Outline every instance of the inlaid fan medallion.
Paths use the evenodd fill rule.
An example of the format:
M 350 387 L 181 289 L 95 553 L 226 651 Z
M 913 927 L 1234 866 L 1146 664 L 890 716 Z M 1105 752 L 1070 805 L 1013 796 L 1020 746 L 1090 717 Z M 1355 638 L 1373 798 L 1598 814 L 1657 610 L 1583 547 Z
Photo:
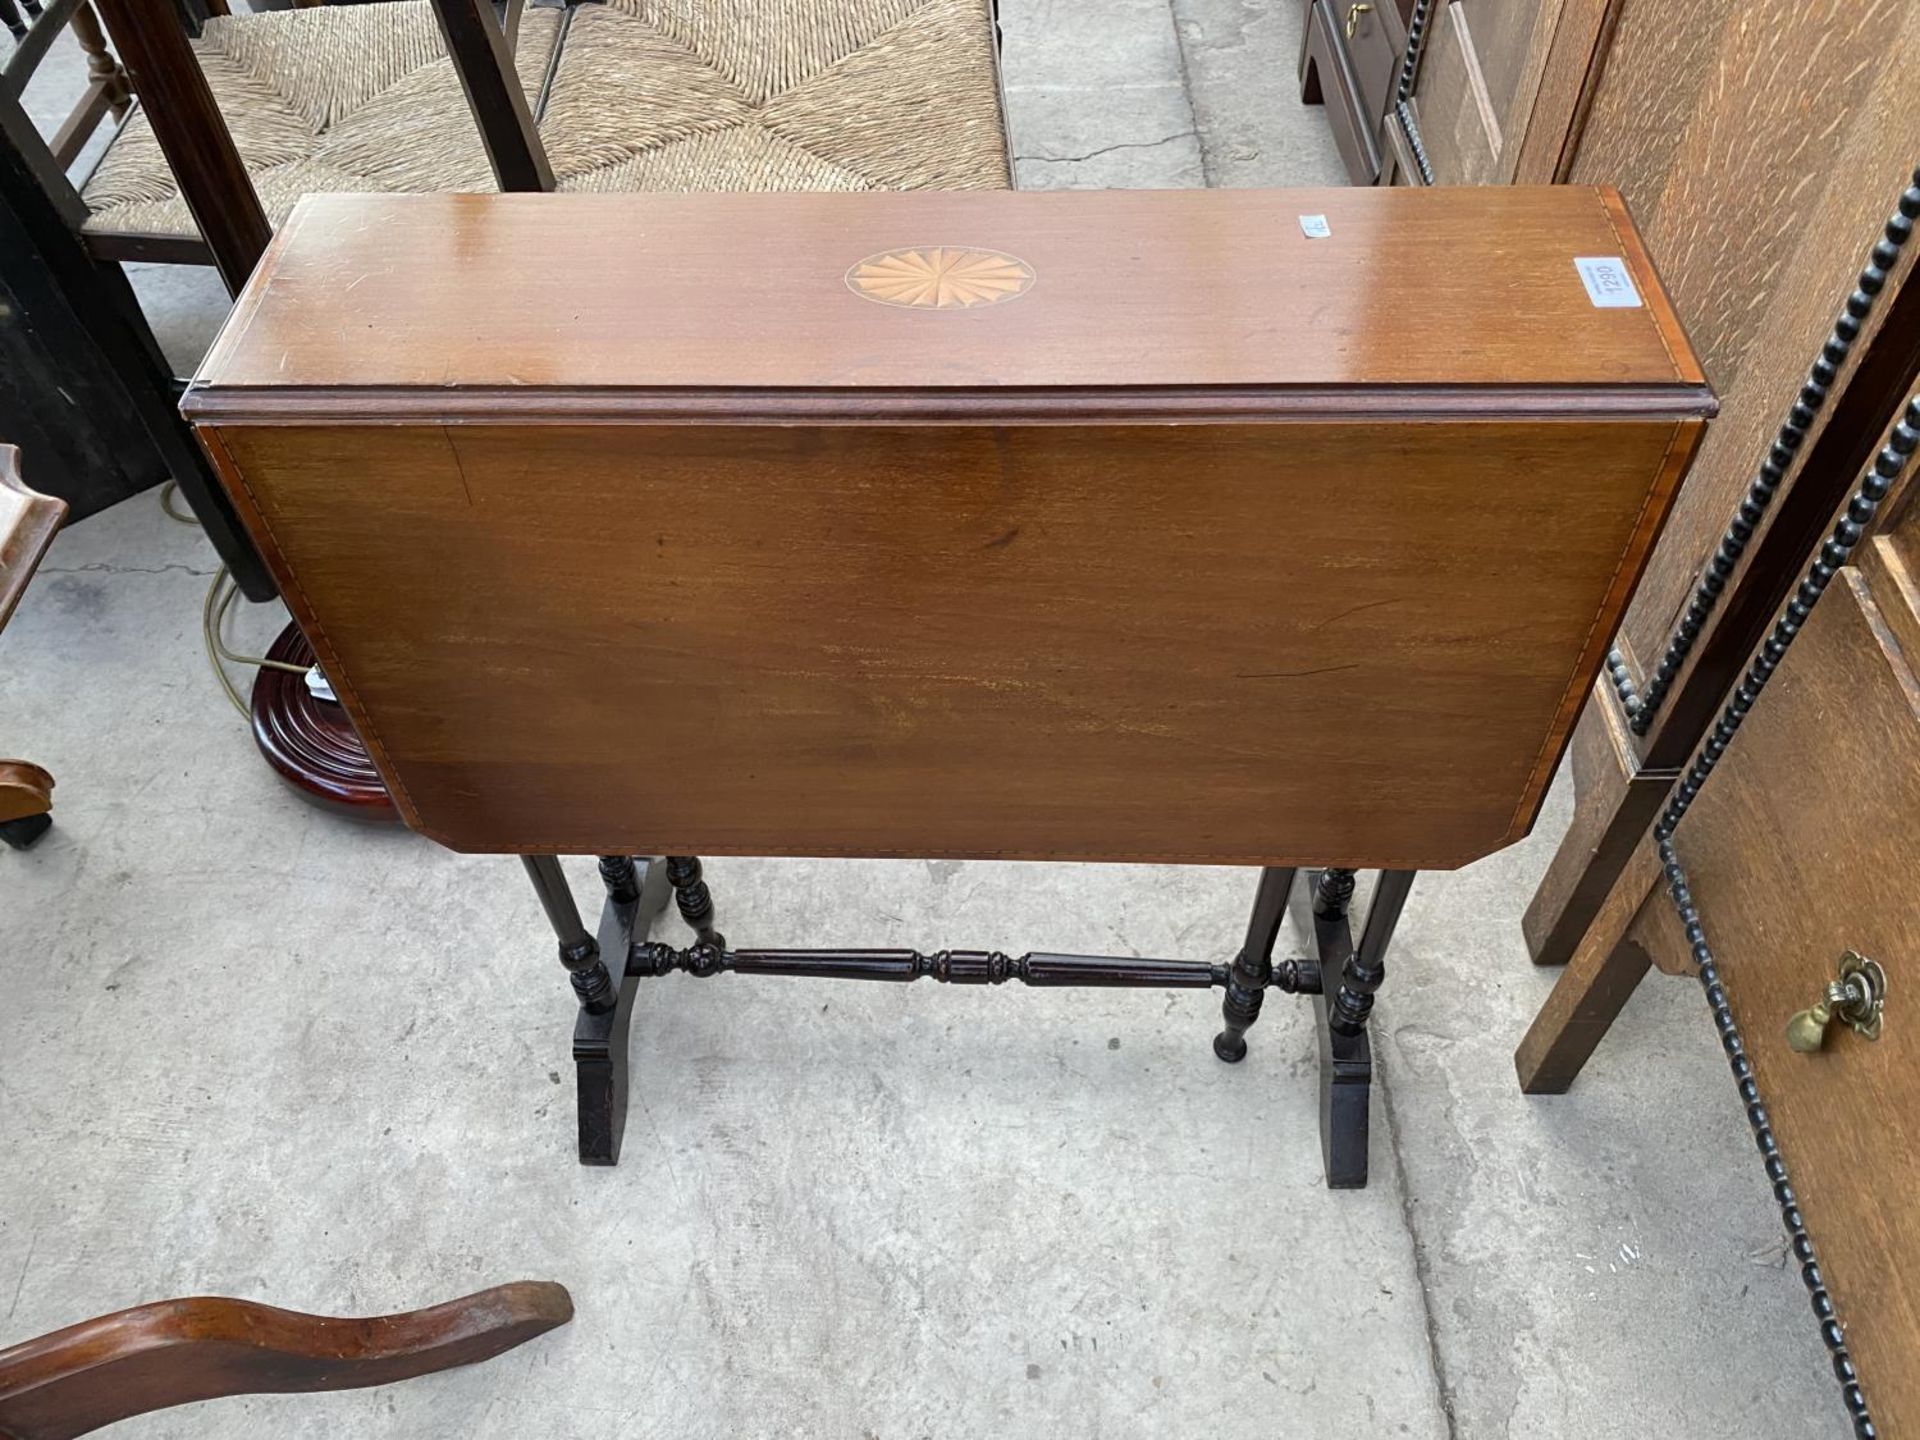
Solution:
M 849 269 L 845 281 L 857 294 L 880 303 L 913 308 L 954 309 L 974 308 L 1016 298 L 1034 284 L 1035 270 L 1016 257 L 992 250 L 945 246 L 899 249 L 868 257 Z

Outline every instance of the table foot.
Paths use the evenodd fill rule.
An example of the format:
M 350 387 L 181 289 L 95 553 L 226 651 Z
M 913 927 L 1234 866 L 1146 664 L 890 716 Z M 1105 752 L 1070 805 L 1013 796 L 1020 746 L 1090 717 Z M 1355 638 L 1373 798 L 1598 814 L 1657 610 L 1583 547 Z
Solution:
M 1373 1064 L 1368 1026 L 1375 994 L 1385 976 L 1385 954 L 1413 883 L 1415 871 L 1381 871 L 1357 947 L 1353 941 L 1348 909 L 1355 883 L 1352 870 L 1330 868 L 1316 874 L 1290 897 L 1295 921 L 1313 937 L 1325 984 L 1314 1000 L 1320 1064 L 1320 1122 L 1325 1173 L 1329 1188 L 1362 1188 L 1367 1184 L 1371 1085 Z
M 573 1043 L 576 1080 L 579 1161 L 586 1165 L 616 1165 L 622 1144 L 628 1102 L 630 1029 L 641 971 L 634 965 L 632 954 L 664 912 L 671 892 L 666 861 L 660 858 L 641 858 L 621 867 L 617 859 L 602 861 L 602 874 L 609 892 L 600 923 L 599 950 L 619 971 L 611 976 L 616 1001 L 611 1009 L 598 1013 L 583 1007 L 577 1014 Z
M 1365 1028 L 1350 1034 L 1332 1027 L 1327 996 L 1316 996 L 1313 1002 L 1318 1033 L 1320 1070 L 1319 1115 L 1325 1176 L 1329 1188 L 1364 1188 L 1368 1180 L 1370 1097 L 1373 1070 L 1370 1040 Z

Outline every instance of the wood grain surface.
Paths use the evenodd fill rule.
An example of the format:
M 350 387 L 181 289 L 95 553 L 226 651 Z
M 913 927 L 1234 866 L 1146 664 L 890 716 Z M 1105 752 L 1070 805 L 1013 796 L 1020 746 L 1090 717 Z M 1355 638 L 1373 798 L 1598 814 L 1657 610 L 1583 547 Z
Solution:
M 1524 834 L 1712 404 L 1616 196 L 1578 189 L 1432 194 L 1404 190 L 967 196 L 337 197 L 309 202 L 278 240 L 188 399 L 212 455 L 409 823 L 461 850 L 1031 857 L 1452 868 Z M 943 235 L 1025 261 L 1035 278 L 1014 302 L 945 309 L 873 304 L 846 283 L 861 259 Z M 1573 269 L 1575 255 L 1621 255 L 1645 305 L 1597 309 Z M 1409 267 L 1395 251 L 1413 233 L 1459 241 L 1445 268 Z M 1299 214 L 1326 213 L 1334 239 L 1306 240 Z M 533 266 L 564 234 L 576 265 Z
M 1886 112 L 1864 102 L 1910 7 L 1897 0 L 1699 0 L 1654 4 L 1629 2 L 1623 13 L 1572 175 L 1577 182 L 1615 184 L 1628 196 L 1716 386 L 1732 388 L 1766 316 L 1787 255 L 1816 232 L 1833 232 L 1855 263 L 1835 273 L 1837 309 L 1874 229 L 1844 230 L 1824 198 L 1832 167 L 1854 125 L 1882 127 Z M 1828 124 L 1807 124 L 1807 99 L 1845 93 L 1850 104 L 1833 104 Z M 1873 197 L 1882 220 L 1899 188 L 1891 183 Z M 1792 84 L 1781 84 L 1781 68 L 1792 62 L 1798 70 Z
M 1515 157 L 1511 182 L 1524 185 L 1563 182 L 1568 178 L 1606 65 L 1620 15 L 1627 0 L 1562 0 L 1550 28 L 1544 25 L 1533 36 L 1539 77 L 1524 118 L 1524 134 Z
M 1724 402 L 1622 625 L 1618 641 L 1636 681 L 1643 685 L 1803 382 L 1920 152 L 1920 113 L 1907 94 L 1920 47 L 1920 6 L 1717 0 L 1614 0 L 1621 12 L 1579 140 L 1575 178 L 1605 178 L 1622 185 Z M 1828 524 L 1830 512 L 1852 488 L 1920 362 L 1920 293 L 1914 289 L 1915 246 L 1907 246 L 1708 624 L 1635 755 L 1655 775 L 1685 764 Z M 1581 840 L 1585 854 L 1562 847 L 1530 914 L 1529 939 L 1542 963 L 1565 963 L 1617 876 L 1586 862 L 1596 851 Z M 1643 828 L 1644 814 L 1605 789 L 1581 796 L 1573 834 L 1609 834 L 1600 851 L 1618 859 Z M 1573 880 L 1570 866 L 1595 870 Z
M 1656 662 L 1677 614 L 1801 384 L 1920 150 L 1920 108 L 1910 103 L 1912 63 L 1920 57 L 1920 8 L 1893 0 L 1627 0 L 1571 175 L 1578 182 L 1608 181 L 1624 191 L 1723 405 L 1625 628 L 1634 652 Z
M 224 1297 L 179 1298 L 115 1312 L 0 1350 L 0 1434 L 11 1440 L 69 1440 L 136 1415 L 183 1404 L 237 1394 L 318 1392 L 386 1384 L 492 1358 L 572 1319 L 569 1292 L 553 1282 L 524 1281 L 498 1286 L 434 1307 L 385 1316 L 346 1319 L 311 1315 Z
M 1523 834 L 1698 430 L 1698 421 L 1045 427 L 559 426 L 229 428 L 208 437 L 282 571 L 284 591 L 411 824 L 458 850 L 1008 856 L 1456 867 Z
M 1588 387 L 1601 405 L 1612 386 L 1699 386 L 1701 376 L 1617 199 L 1604 191 L 1547 186 L 1476 194 L 1374 190 L 1162 192 L 307 197 L 292 215 L 203 366 L 187 410 L 216 419 L 245 391 L 408 389 L 429 410 L 443 388 L 511 394 L 532 406 L 544 395 L 672 389 L 927 390 L 1092 387 L 1175 391 L 1188 387 Z M 1037 277 L 1018 303 L 933 311 L 865 303 L 844 282 L 850 265 L 882 251 L 962 245 L 1017 256 Z M 1644 308 L 1596 309 L 1575 272 L 1574 256 L 1624 256 L 1634 268 Z M 1301 214 L 1324 214 L 1332 235 L 1315 241 L 1302 234 Z M 1413 253 L 1446 256 L 1442 264 L 1407 264 Z M 557 254 L 566 264 L 531 264 L 528 257 Z
M 1497 186 L 1507 180 L 1504 132 L 1500 123 L 1511 96 L 1494 99 L 1481 63 L 1472 16 L 1486 7 L 1451 2 L 1435 12 L 1432 43 L 1422 62 L 1417 109 L 1419 124 L 1437 186 Z
M 1560 147 L 1572 123 L 1604 16 L 1604 0 L 1452 0 L 1431 12 L 1429 37 L 1416 89 L 1415 106 L 1437 185 L 1545 184 L 1561 178 L 1557 166 Z

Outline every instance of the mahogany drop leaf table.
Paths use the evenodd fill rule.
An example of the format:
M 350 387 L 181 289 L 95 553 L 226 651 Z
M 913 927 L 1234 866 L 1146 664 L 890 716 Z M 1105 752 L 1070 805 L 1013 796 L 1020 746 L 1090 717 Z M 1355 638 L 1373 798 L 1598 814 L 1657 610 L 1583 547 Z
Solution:
M 1414 871 L 1463 865 L 1525 835 L 1714 402 L 1617 195 L 1561 188 L 1233 192 L 309 197 L 282 227 L 183 403 L 408 824 L 452 849 L 525 856 L 580 1002 L 575 1041 L 582 1160 L 611 1164 L 621 1143 L 628 1025 L 640 979 L 672 972 L 1225 989 L 1218 1057 L 1237 1060 L 1268 988 L 1316 997 L 1329 1182 L 1365 1183 L 1369 1009 Z M 1230 962 L 1027 953 L 736 949 L 718 930 L 697 854 L 1162 861 L 1260 867 L 1246 943 Z M 608 894 L 596 936 L 582 922 L 555 856 L 598 854 Z M 1314 953 L 1276 964 L 1271 953 L 1290 904 L 1309 922 Z M 1345 917 L 1355 869 L 1385 871 L 1356 943 Z M 696 938 L 682 948 L 652 938 L 669 890 Z

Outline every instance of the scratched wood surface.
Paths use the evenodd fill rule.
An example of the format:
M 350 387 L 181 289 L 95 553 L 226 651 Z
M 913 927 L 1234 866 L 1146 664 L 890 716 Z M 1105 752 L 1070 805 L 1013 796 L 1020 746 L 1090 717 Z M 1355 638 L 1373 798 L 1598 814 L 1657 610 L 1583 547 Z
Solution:
M 1615 198 L 1591 188 L 1532 187 L 1475 195 L 1342 189 L 1285 191 L 562 196 L 315 196 L 301 202 L 205 363 L 194 405 L 211 417 L 246 390 L 348 387 L 502 388 L 524 399 L 541 391 L 662 387 L 871 389 L 1066 386 L 1618 385 L 1699 380 L 1683 338 Z M 1036 272 L 1024 294 L 1003 304 L 930 312 L 851 299 L 848 272 L 883 251 L 970 247 L 1007 253 Z M 1578 280 L 1572 257 L 1625 255 L 1647 275 L 1645 308 L 1595 310 Z M 1301 215 L 1324 215 L 1330 235 L 1309 240 Z M 566 266 L 527 265 L 525 255 L 565 252 Z M 1448 255 L 1445 265 L 1407 265 L 1414 252 Z
M 1476 210 L 1479 284 L 1371 293 L 1387 262 L 1361 245 L 1348 264 L 1275 263 L 1222 241 L 1258 216 L 1277 250 L 1309 205 L 1350 236 L 1455 213 L 1418 192 L 1295 195 L 1085 196 L 1003 210 L 959 197 L 861 197 L 825 226 L 814 198 L 587 204 L 568 212 L 602 285 L 559 308 L 544 269 L 521 264 L 558 222 L 542 203 L 421 204 L 465 236 L 416 249 L 389 242 L 412 201 L 328 201 L 338 225 L 288 227 L 190 400 L 208 446 L 411 824 L 459 850 L 1039 857 L 1455 867 L 1524 834 L 1710 405 L 1622 215 L 1594 192 L 1539 192 L 1514 212 Z M 943 310 L 872 303 L 846 283 L 847 268 L 946 214 L 968 217 L 964 244 L 1025 260 L 1037 278 L 1018 298 Z M 709 261 L 674 270 L 686 248 L 758 256 L 772 243 L 746 217 L 786 238 L 791 312 L 770 313 L 771 283 L 703 287 Z M 1596 310 L 1573 274 L 1573 255 L 1624 253 L 1650 302 L 1643 310 Z M 1557 315 L 1550 338 L 1523 324 L 1487 353 L 1498 314 Z M 356 293 L 336 282 L 378 254 Z

